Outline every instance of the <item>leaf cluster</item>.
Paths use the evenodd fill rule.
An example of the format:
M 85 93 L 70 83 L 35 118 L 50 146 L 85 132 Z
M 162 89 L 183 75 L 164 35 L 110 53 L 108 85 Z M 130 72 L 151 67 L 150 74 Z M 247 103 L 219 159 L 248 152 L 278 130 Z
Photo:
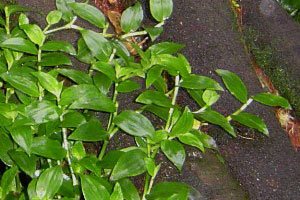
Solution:
M 284 98 L 267 93 L 263 93 L 249 96 L 245 85 L 237 75 L 225 69 L 215 71 L 222 79 L 226 89 L 242 104 L 233 115 L 225 116 L 211 108 L 219 99 L 224 89 L 219 83 L 208 77 L 192 73 L 191 67 L 185 56 L 179 53 L 183 46 L 172 42 L 154 43 L 146 50 L 134 41 L 134 37 L 148 35 L 154 41 L 162 31 L 162 26 L 172 13 L 173 5 L 172 0 L 149 0 L 151 14 L 158 24 L 153 27 L 142 28 L 143 10 L 139 2 L 126 9 L 120 20 L 123 34 L 108 33 L 109 22 L 101 11 L 86 3 L 79 3 L 72 0 L 56 0 L 57 10 L 52 11 L 46 16 L 47 26 L 43 28 L 36 24 L 31 23 L 26 14 L 26 8 L 16 5 L 11 5 L 0 7 L 4 17 L 0 18 L 0 159 L 6 166 L 5 172 L 1 174 L 0 191 L 0 199 L 72 199 L 135 200 L 142 199 L 155 200 L 170 199 L 183 200 L 188 199 L 191 189 L 187 184 L 172 182 L 154 183 L 161 166 L 155 158 L 160 152 L 181 171 L 186 157 L 185 145 L 192 146 L 204 152 L 206 148 L 217 149 L 214 139 L 201 129 L 206 123 L 218 125 L 231 135 L 236 136 L 234 128 L 230 122 L 234 121 L 268 135 L 268 131 L 264 122 L 257 116 L 244 111 L 253 100 L 271 106 L 291 107 Z M 118 95 L 122 93 L 131 93 L 141 88 L 145 88 L 135 100 L 142 106 L 137 110 L 120 111 Z M 122 131 L 135 139 L 136 145 L 107 151 L 110 139 L 114 137 Z M 51 40 L 51 34 L 68 29 L 81 33 L 75 47 L 66 41 Z M 199 106 L 199 110 L 193 111 L 188 107 L 182 107 L 177 102 L 177 96 L 185 89 Z M 143 194 L 139 193 L 131 178 L 141 175 L 146 175 Z M 98 154 L 86 153 L 85 143 L 102 142 Z M 89 73 L 74 69 L 71 57 L 89 65 Z M 163 121 L 165 125 L 157 128 L 146 116 L 144 112 L 150 112 Z M 109 120 L 104 127 L 96 116 L 96 111 L 110 114 Z M 78 17 L 95 26 L 93 31 L 75 24 Z M 13 14 L 18 14 L 18 23 L 15 27 L 11 25 L 10 19 Z M 165 75 L 170 77 L 171 83 L 166 82 Z M 142 83 L 136 81 L 137 77 L 144 79 Z M 131 53 L 132 48 L 137 54 Z M 21 179 L 25 176 L 27 181 Z

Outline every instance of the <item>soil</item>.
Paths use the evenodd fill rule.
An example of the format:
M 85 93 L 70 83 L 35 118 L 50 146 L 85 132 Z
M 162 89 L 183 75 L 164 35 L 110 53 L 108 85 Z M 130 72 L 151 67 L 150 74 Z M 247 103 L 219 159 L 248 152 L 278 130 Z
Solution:
M 264 118 L 269 127 L 270 138 L 263 137 L 251 130 L 239 128 L 240 135 L 255 139 L 244 139 L 240 136 L 236 139 L 231 138 L 220 129 L 212 127 L 209 132 L 216 137 L 220 152 L 224 158 L 226 165 L 224 165 L 216 155 L 210 152 L 203 155 L 195 153 L 194 149 L 188 149 L 188 159 L 181 174 L 178 174 L 172 165 L 163 159 L 163 170 L 161 176 L 166 176 L 168 180 L 183 180 L 192 186 L 202 194 L 194 199 L 205 199 L 220 200 L 235 199 L 239 200 L 248 198 L 253 199 L 296 200 L 300 195 L 300 154 L 293 151 L 286 135 L 277 122 L 272 109 L 254 103 L 248 111 Z M 236 29 L 234 17 L 228 0 L 212 0 L 208 1 L 190 0 L 174 0 L 174 16 L 167 22 L 165 32 L 160 40 L 168 40 L 187 44 L 184 53 L 192 64 L 194 72 L 211 76 L 220 80 L 213 71 L 219 68 L 231 70 L 239 75 L 245 82 L 251 95 L 262 91 L 260 84 L 252 68 L 249 55 L 245 52 L 240 33 Z M 54 0 L 17 0 L 21 4 L 26 5 L 34 11 L 31 15 L 32 19 L 40 24 L 44 22 L 45 13 L 55 8 Z M 216 105 L 216 109 L 225 114 L 230 113 L 241 106 L 229 93 L 222 93 L 222 104 Z M 55 37 L 76 41 L 77 35 L 71 31 Z M 194 105 L 186 94 L 181 93 L 180 103 Z M 137 106 L 130 103 L 132 96 L 123 102 L 128 106 Z M 74 63 L 77 68 L 86 69 L 84 65 Z M 118 142 L 123 138 L 117 138 Z M 127 139 L 128 143 L 133 142 Z

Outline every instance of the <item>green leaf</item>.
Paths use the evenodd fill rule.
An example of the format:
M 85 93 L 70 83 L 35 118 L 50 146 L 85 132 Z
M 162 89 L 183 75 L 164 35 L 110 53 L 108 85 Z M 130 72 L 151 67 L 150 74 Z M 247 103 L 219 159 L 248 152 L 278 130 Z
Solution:
M 202 132 L 198 130 L 193 129 L 193 130 L 190 131 L 190 133 L 196 136 L 197 136 L 197 139 L 198 137 L 205 148 L 217 149 L 216 141 L 209 135 L 206 133 Z
M 46 51 L 59 51 L 67 53 L 71 55 L 76 55 L 76 51 L 74 47 L 69 42 L 63 41 L 48 41 L 50 42 L 46 42 L 41 48 L 41 50 Z
M 146 158 L 146 154 L 142 151 L 138 149 L 130 151 L 129 151 L 123 154 L 118 161 L 112 172 L 110 179 L 113 181 L 115 181 L 123 178 L 135 176 L 139 175 L 145 172 L 146 170 L 146 165 L 144 159 Z
M 226 118 L 222 115 L 219 113 L 215 111 L 210 110 L 206 110 L 196 115 L 196 117 L 199 117 L 213 124 L 219 125 L 220 126 L 225 130 L 231 135 L 235 137 L 236 135 L 233 128 Z
M 141 114 L 137 113 L 133 111 L 124 111 L 116 117 L 115 118 L 114 123 L 123 130 L 127 133 L 134 136 L 139 136 L 141 137 L 146 136 L 150 136 L 154 134 L 155 130 L 152 124 L 151 123 L 146 117 Z
M 259 117 L 255 115 L 249 113 L 243 112 L 242 112 L 237 115 L 232 115 L 231 118 L 236 121 L 242 124 L 251 128 L 253 128 L 261 132 L 266 135 L 269 135 L 269 133 L 266 125 L 263 120 Z
M 72 63 L 69 57 L 62 53 L 48 53 L 43 55 L 40 64 L 40 66 L 47 67 L 53 67 L 63 65 L 72 65 Z
M 128 8 L 122 13 L 121 20 L 121 26 L 123 31 L 127 33 L 136 31 L 140 26 L 143 19 L 143 10 L 141 5 L 139 2 L 135 4 L 135 5 Z
M 28 126 L 20 126 L 22 127 L 17 127 L 10 130 L 10 133 L 13 139 L 20 147 L 24 149 L 25 153 L 26 152 L 29 156 L 31 152 L 31 147 L 33 139 L 33 130 Z
M 168 159 L 181 171 L 183 165 L 186 157 L 186 155 L 184 147 L 179 142 L 172 140 L 165 140 L 161 142 L 161 149 Z
M 43 32 L 40 27 L 34 24 L 25 24 L 21 26 L 21 27 L 31 41 L 36 44 L 40 46 L 42 46 L 46 38 L 45 34 Z
M 108 61 L 110 56 L 112 52 L 112 47 L 109 41 L 106 39 L 100 34 L 90 30 L 82 30 L 81 33 L 84 40 L 89 49 L 91 50 L 92 54 L 100 60 Z
M 8 135 L 5 134 L 0 132 L 0 159 L 7 165 L 12 165 L 13 163 L 9 156 L 7 152 L 15 147 L 14 146 L 14 145 L 12 141 L 8 136 Z
M 282 107 L 287 109 L 291 109 L 291 107 L 288 101 L 284 98 L 280 96 L 274 95 L 270 93 L 261 93 L 256 95 L 252 98 L 256 101 L 265 105 L 272 106 L 277 106 Z
M 187 145 L 195 147 L 204 152 L 204 146 L 201 140 L 197 135 L 190 133 L 186 133 L 182 135 L 181 135 L 178 137 L 180 141 L 181 142 Z
M 2 196 L 3 199 L 6 199 L 6 195 L 11 191 L 12 191 L 13 186 L 15 178 L 18 172 L 18 168 L 15 166 L 14 166 L 4 172 L 1 179 Z
M 112 150 L 108 152 L 107 152 L 104 157 L 101 161 L 101 166 L 105 169 L 113 169 L 116 164 L 121 156 L 122 156 L 125 152 L 117 150 Z
M 146 87 L 147 89 L 160 77 L 163 70 L 160 66 L 155 66 L 153 67 L 148 71 L 146 81 Z
M 41 86 L 54 95 L 58 98 L 59 98 L 62 90 L 63 84 L 63 82 L 59 82 L 51 75 L 47 73 L 43 72 L 39 71 L 41 72 L 34 72 L 33 75 L 35 75 L 38 79 L 41 85 Z
M 88 109 L 107 112 L 114 112 L 115 110 L 115 106 L 112 100 L 107 97 L 101 93 L 99 91 L 94 85 L 83 84 L 79 85 L 72 86 L 64 90 L 61 96 L 60 106 L 61 105 L 70 105 L 69 109 Z
M 41 124 L 45 123 L 59 119 L 60 115 L 60 111 L 58 107 L 56 105 L 49 101 L 45 100 L 41 101 L 36 101 L 25 107 L 25 112 L 26 116 L 30 118 L 33 122 L 37 124 Z
M 4 48 L 8 48 L 13 50 L 27 53 L 35 55 L 39 52 L 38 51 L 35 45 L 31 41 L 21 38 L 18 37 L 14 38 L 10 38 L 6 40 L 1 43 L 0 42 L 0 47 Z
M 92 84 L 93 82 L 90 76 L 87 74 L 81 71 L 72 69 L 57 69 L 58 73 L 59 73 L 64 76 L 70 79 L 76 83 L 79 84 Z
M 82 124 L 86 122 L 86 120 L 84 116 L 80 113 L 76 111 L 70 111 L 63 116 L 62 127 L 67 128 L 74 128 L 78 127 Z
M 113 83 L 111 79 L 102 73 L 96 73 L 93 78 L 93 82 L 95 86 L 99 89 L 102 94 L 107 95 L 110 90 L 111 86 L 112 88 L 112 83 Z
M 95 198 L 98 200 L 110 200 L 110 195 L 105 187 L 101 182 L 98 177 L 91 175 L 80 175 L 82 191 L 85 199 L 86 200 L 95 200 Z
M 62 14 L 63 16 L 62 12 L 58 10 L 54 10 L 54 11 L 49 12 L 46 18 L 46 20 L 49 25 L 53 25 L 59 23 L 62 18 Z
M 148 28 L 145 28 L 146 32 L 148 33 L 150 37 L 152 42 L 156 40 L 161 34 L 163 31 L 163 27 L 152 27 Z
M 218 75 L 222 77 L 224 84 L 225 82 L 226 87 L 230 92 L 230 93 L 243 103 L 246 103 L 248 99 L 248 94 L 247 89 L 245 85 L 239 76 L 238 76 L 234 73 L 227 70 L 223 70 L 219 69 L 215 71 L 219 74 Z
M 122 179 L 118 181 L 122 189 L 122 194 L 123 192 L 124 199 L 133 200 L 140 200 L 140 198 L 137 190 L 135 186 L 130 180 L 126 178 L 127 179 Z
M 13 150 L 14 151 L 10 151 L 9 154 L 12 159 L 18 166 L 18 167 L 28 175 L 31 177 L 34 177 L 34 174 L 36 170 L 36 160 L 37 160 L 35 156 L 28 156 L 25 152 Z
M 25 24 L 29 24 L 29 20 L 27 16 L 23 13 L 21 13 L 19 17 L 18 23 L 19 21 L 19 26 L 21 26 Z
M 110 200 L 122 200 L 124 199 L 123 196 L 122 190 L 120 184 L 117 182 L 115 185 L 113 193 L 111 195 Z
M 35 137 L 33 141 L 32 147 L 31 149 L 34 154 L 48 158 L 56 160 L 60 160 L 64 158 L 66 154 L 66 152 L 64 148 L 62 148 L 61 144 L 57 140 L 53 140 L 46 137 L 47 136 L 42 136 L 40 137 Z
M 132 92 L 136 90 L 140 89 L 141 85 L 140 87 L 140 84 L 134 81 L 130 80 L 125 80 L 127 81 L 124 81 L 118 84 L 118 86 L 116 88 L 117 91 L 121 93 L 127 93 Z
M 193 115 L 189 109 L 187 108 L 186 107 L 183 113 L 180 117 L 176 123 L 173 127 L 171 133 L 172 136 L 176 136 L 187 133 L 188 132 L 192 129 L 194 121 L 194 119 Z
M 96 70 L 104 74 L 111 79 L 111 80 L 116 81 L 116 73 L 114 68 L 109 63 L 105 62 L 97 61 L 99 62 L 97 62 L 92 65 L 92 69 Z
M 184 183 L 170 182 L 162 182 L 157 184 L 156 184 L 151 191 L 152 192 L 148 195 L 146 196 L 147 200 L 167 200 L 165 199 L 172 200 L 187 200 L 191 189 L 188 185 Z
M 204 94 L 203 90 L 196 90 L 190 89 L 192 90 L 187 90 L 189 94 L 193 99 L 200 107 L 204 107 L 206 104 L 203 100 L 203 92 Z
M 4 19 L 0 16 L 0 25 L 5 26 L 5 24 L 6 24 Z
M 72 12 L 72 9 L 68 6 L 68 2 L 69 3 L 75 2 L 75 0 L 56 0 L 56 6 L 58 10 L 62 12 L 63 16 L 62 14 L 63 21 L 64 20 L 68 22 L 72 20 L 74 16 Z
M 2 80 L 3 79 L 15 88 L 28 95 L 34 97 L 39 97 L 40 93 L 37 85 L 31 74 L 23 72 L 19 71 L 21 72 L 13 72 L 3 73 L 1 76 Z
M 149 175 L 153 177 L 154 175 L 155 177 L 155 173 L 156 167 L 154 159 L 150 158 L 146 157 L 148 158 L 145 158 L 145 160 L 147 171 L 149 174 Z
M 71 3 L 67 5 L 69 5 L 75 13 L 77 15 L 83 19 L 87 20 L 87 21 L 96 26 L 100 28 L 105 28 L 106 24 L 105 21 L 105 17 L 101 11 L 95 7 L 90 5 L 86 3 Z
M 178 52 L 184 48 L 184 45 L 172 42 L 164 42 L 156 44 L 155 44 L 150 47 L 147 51 L 150 50 L 153 55 L 166 54 L 174 54 Z
M 20 5 L 10 5 L 6 6 L 7 8 L 7 15 L 9 16 L 14 13 L 20 12 L 24 12 L 28 11 L 28 8 L 25 7 Z
M 198 89 L 196 90 L 202 89 L 219 90 L 221 90 L 222 92 L 223 89 L 216 81 L 210 78 L 203 76 L 195 75 L 193 74 L 189 76 L 183 78 L 182 83 L 181 81 L 180 86 L 189 89 Z
M 171 15 L 173 11 L 173 1 L 171 0 L 150 0 L 150 10 L 152 15 L 157 21 L 161 22 L 169 18 Z
M 63 182 L 63 172 L 61 167 L 60 166 L 56 166 L 56 167 L 49 168 L 44 171 L 40 176 L 38 179 L 36 186 L 36 192 L 37 196 L 41 199 L 52 199 L 56 193 L 57 193 L 61 186 Z
M 68 138 L 71 140 L 76 140 L 88 142 L 94 142 L 103 140 L 108 137 L 108 133 L 103 129 L 99 120 L 95 119 L 91 119 L 91 120 L 85 123 L 80 125 Z
M 145 91 L 137 97 L 136 102 L 148 105 L 151 104 L 152 104 L 164 107 L 169 107 L 167 108 L 173 107 L 171 100 L 163 93 L 161 92 L 150 90 L 146 90 L 148 91 Z
M 89 64 L 93 63 L 95 60 L 90 50 L 83 39 L 84 38 L 80 38 L 78 41 L 77 47 L 78 49 L 77 56 L 76 56 L 78 60 L 84 63 Z
M 209 106 L 210 106 L 217 102 L 220 97 L 220 96 L 216 91 L 212 90 L 205 90 L 202 96 L 204 102 Z

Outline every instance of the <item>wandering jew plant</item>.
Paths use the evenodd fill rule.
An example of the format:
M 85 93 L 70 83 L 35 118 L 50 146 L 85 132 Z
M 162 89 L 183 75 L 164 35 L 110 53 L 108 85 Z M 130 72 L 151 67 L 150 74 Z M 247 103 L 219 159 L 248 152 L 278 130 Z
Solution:
M 220 94 L 224 90 L 219 83 L 208 77 L 192 73 L 191 67 L 184 55 L 178 53 L 184 46 L 170 42 L 164 42 L 152 45 L 148 48 L 143 48 L 138 42 L 137 36 L 147 35 L 154 41 L 160 34 L 165 21 L 170 17 L 173 7 L 172 0 L 149 0 L 150 12 L 158 24 L 152 27 L 142 28 L 143 10 L 139 1 L 128 8 L 122 13 L 119 23 L 121 32 L 116 34 L 108 32 L 109 24 L 105 16 L 100 10 L 86 3 L 78 3 L 73 0 L 56 0 L 57 10 L 52 11 L 46 16 L 47 26 L 43 27 L 31 23 L 26 14 L 26 8 L 16 5 L 1 6 L 0 31 L 0 158 L 5 167 L 1 174 L 0 199 L 45 199 L 128 200 L 185 200 L 189 198 L 191 189 L 187 184 L 174 182 L 156 182 L 155 179 L 161 166 L 156 158 L 158 154 L 164 154 L 180 171 L 185 161 L 186 154 L 184 146 L 193 146 L 204 152 L 206 148 L 216 148 L 213 138 L 200 129 L 205 124 L 217 124 L 235 138 L 236 134 L 231 122 L 234 121 L 268 135 L 268 130 L 262 119 L 244 110 L 254 101 L 271 106 L 291 107 L 284 98 L 267 93 L 249 96 L 242 80 L 235 74 L 229 71 L 220 69 L 215 71 L 222 79 L 228 91 L 242 104 L 232 115 L 224 116 L 211 108 L 219 100 Z M 122 100 L 119 94 L 136 92 L 139 88 L 145 88 L 137 97 L 135 101 L 141 105 L 138 110 L 128 110 L 120 111 L 119 104 Z M 135 139 L 137 145 L 108 150 L 109 141 L 122 131 Z M 49 36 L 57 31 L 63 33 L 68 28 L 81 34 L 76 47 L 65 41 L 51 40 Z M 178 94 L 185 89 L 199 106 L 199 110 L 192 110 L 187 106 L 182 108 L 177 102 Z M 74 69 L 70 58 L 76 59 L 90 66 L 88 73 Z M 98 154 L 86 153 L 85 143 L 101 143 Z M 154 126 L 144 113 L 152 113 L 164 122 L 164 126 Z M 136 188 L 131 178 L 145 174 L 144 188 Z M 96 112 L 108 113 L 110 117 L 104 127 L 96 116 Z M 77 24 L 78 17 L 95 26 L 92 31 Z M 17 19 L 17 23 L 11 23 L 12 16 Z M 138 78 L 145 80 L 137 83 Z

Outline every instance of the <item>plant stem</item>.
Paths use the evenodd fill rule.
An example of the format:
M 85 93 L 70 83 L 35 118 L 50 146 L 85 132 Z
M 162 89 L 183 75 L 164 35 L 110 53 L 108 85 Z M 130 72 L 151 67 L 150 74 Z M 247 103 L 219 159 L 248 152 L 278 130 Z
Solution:
M 176 104 L 176 102 L 179 91 L 180 76 L 178 74 L 175 78 L 175 87 L 173 96 L 172 101 L 172 105 L 175 106 Z M 173 107 L 171 108 L 170 108 L 167 122 L 165 128 L 166 131 L 170 132 L 172 127 L 171 126 L 172 118 L 174 111 L 174 107 Z
M 62 128 L 63 140 L 63 146 L 66 151 L 66 157 L 69 168 L 71 174 L 73 186 L 74 186 L 78 185 L 78 181 L 75 174 L 72 166 L 72 162 L 71 158 L 70 153 L 69 145 L 67 137 L 67 130 L 66 128 Z M 61 123 L 63 120 L 63 114 L 60 118 Z
M 237 115 L 244 111 L 253 101 L 253 99 L 251 98 L 249 99 L 248 100 L 245 104 L 244 104 L 236 111 L 234 113 L 227 117 L 227 120 L 230 121 L 232 120 L 232 116 L 231 118 L 232 115 Z
M 147 173 L 146 175 L 144 189 L 143 193 L 142 200 L 146 200 L 146 195 L 148 194 L 150 182 L 150 175 Z
M 146 35 L 149 33 L 146 31 L 137 31 L 139 32 L 128 33 L 121 36 L 121 39 L 125 39 L 129 37 L 133 37 L 138 36 Z M 162 27 L 165 23 L 164 21 L 160 23 L 155 26 L 157 28 L 158 28 Z
M 44 31 L 45 34 L 49 34 L 59 31 L 73 28 L 75 29 L 78 28 L 78 26 L 75 27 L 77 28 L 75 28 L 74 23 L 76 22 L 77 18 L 78 17 L 74 17 L 72 21 L 65 25 L 64 26 L 49 30 L 47 30 L 47 26 Z

